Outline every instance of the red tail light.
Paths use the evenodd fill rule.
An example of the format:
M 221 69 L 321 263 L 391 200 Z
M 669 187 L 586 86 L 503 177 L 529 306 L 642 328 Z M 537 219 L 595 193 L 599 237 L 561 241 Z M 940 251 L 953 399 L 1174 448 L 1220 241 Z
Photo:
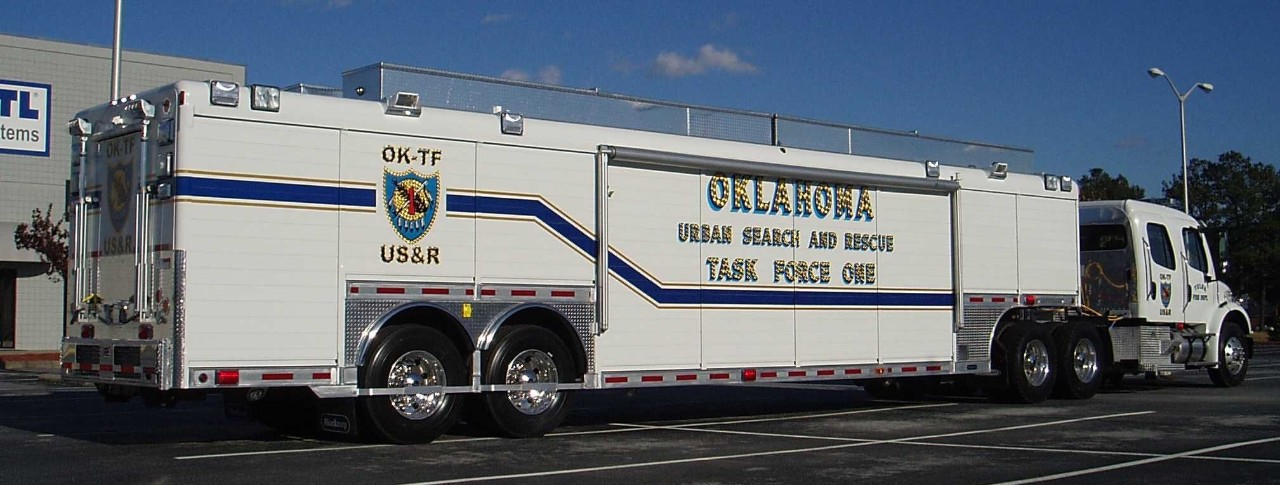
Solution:
M 757 377 L 757 371 L 754 369 L 744 369 L 741 374 L 742 378 L 742 381 L 746 382 L 755 381 Z
M 1029 306 L 1033 306 L 1036 305 L 1037 299 L 1038 298 L 1034 295 L 1028 295 L 1024 296 L 1025 305 Z
M 217 385 L 234 386 L 239 384 L 239 370 L 217 370 L 215 376 L 215 384 Z
M 86 324 L 81 326 L 81 338 L 89 339 L 94 338 L 95 334 L 94 326 L 90 324 Z
M 149 324 L 144 324 L 139 326 L 138 333 L 138 338 L 141 340 L 148 340 L 153 338 L 154 334 L 153 326 Z

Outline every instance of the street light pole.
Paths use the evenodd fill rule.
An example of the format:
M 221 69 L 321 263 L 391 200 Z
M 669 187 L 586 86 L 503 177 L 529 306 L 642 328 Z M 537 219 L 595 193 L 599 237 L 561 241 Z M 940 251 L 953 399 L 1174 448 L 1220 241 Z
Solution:
M 122 0 L 116 0 L 115 5 L 114 28 L 112 58 L 111 85 L 110 89 L 112 101 L 119 97 L 119 83 L 120 73 L 121 51 Z
M 1214 88 L 1212 84 L 1206 83 L 1198 83 L 1183 94 L 1176 87 L 1172 79 L 1161 70 L 1157 68 L 1152 68 L 1147 71 L 1152 78 L 1164 77 L 1168 82 L 1170 87 L 1177 98 L 1179 103 L 1181 135 L 1181 149 L 1183 178 L 1184 212 L 1190 214 L 1188 168 L 1186 137 L 1185 103 L 1187 99 L 1196 88 L 1198 88 L 1207 93 L 1211 92 Z

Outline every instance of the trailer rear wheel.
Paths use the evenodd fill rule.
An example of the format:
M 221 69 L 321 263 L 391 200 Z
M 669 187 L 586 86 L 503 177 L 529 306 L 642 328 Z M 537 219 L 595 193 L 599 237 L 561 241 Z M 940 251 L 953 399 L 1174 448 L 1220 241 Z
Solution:
M 567 347 L 553 332 L 541 327 L 526 325 L 516 325 L 500 329 L 495 338 L 498 345 L 485 355 L 485 384 L 527 384 L 572 382 L 574 365 Z M 569 393 L 559 391 L 522 390 L 486 393 L 480 396 L 473 414 L 478 416 L 484 421 L 479 424 L 505 436 L 519 438 L 542 436 L 559 425 L 567 414 Z
M 1097 331 L 1092 325 L 1082 322 L 1064 324 L 1054 333 L 1057 343 L 1057 349 L 1059 358 L 1057 382 L 1054 395 L 1058 397 L 1072 399 L 1087 399 L 1096 394 L 1105 376 L 1105 363 L 1109 361 L 1105 356 L 1105 351 Z
M 464 366 L 457 350 L 447 337 L 434 329 L 417 326 L 392 327 L 389 333 L 380 339 L 370 363 L 361 369 L 361 387 L 373 389 L 456 385 L 465 382 Z M 442 434 L 457 422 L 461 395 L 438 393 L 361 397 L 357 407 L 362 419 L 376 435 L 390 442 L 401 444 L 429 442 Z
M 1002 397 L 1009 401 L 1023 403 L 1038 403 L 1048 398 L 1053 389 L 1057 367 L 1052 337 L 1045 325 L 1033 323 L 1017 323 L 1005 330 L 1000 338 L 1001 350 L 1001 369 L 1007 377 L 1007 384 Z
M 1209 377 L 1214 384 L 1220 387 L 1233 387 L 1241 385 L 1244 381 L 1248 368 L 1248 353 L 1243 332 L 1238 325 L 1232 322 L 1224 322 L 1219 334 L 1218 355 L 1219 363 L 1217 367 L 1208 369 Z

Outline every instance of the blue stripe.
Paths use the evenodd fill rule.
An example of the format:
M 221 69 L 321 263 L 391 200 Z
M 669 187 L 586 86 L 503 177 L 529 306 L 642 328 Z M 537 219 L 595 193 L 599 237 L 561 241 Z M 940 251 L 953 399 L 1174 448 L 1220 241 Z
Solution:
M 272 182 L 233 180 L 188 176 L 180 176 L 176 179 L 175 194 L 179 196 L 192 196 L 250 200 L 364 207 L 376 207 L 376 193 L 375 189 L 325 186 Z
M 954 306 L 954 293 L 880 293 L 872 290 L 826 291 L 771 289 L 760 290 L 711 288 L 664 288 L 620 257 L 614 255 L 609 260 L 609 270 L 659 304 L 688 305 L 701 304 L 751 306 L 924 306 L 941 307 Z M 188 176 L 179 176 L 175 185 L 175 195 L 364 207 L 376 207 L 375 189 L 322 186 L 272 182 L 233 180 Z M 447 212 L 534 217 L 592 258 L 597 254 L 596 240 L 542 202 L 537 200 L 484 196 L 449 194 L 446 200 Z
M 525 216 L 534 217 L 568 240 L 579 249 L 593 257 L 597 254 L 596 242 L 593 238 L 579 229 L 559 214 L 541 202 L 536 200 L 449 194 L 447 198 L 447 212 L 455 212 Z
M 661 304 L 686 305 L 702 304 L 752 306 L 766 305 L 773 306 L 919 306 L 945 307 L 954 306 L 955 297 L 953 293 L 880 293 L 873 290 L 825 291 L 773 289 L 763 290 L 746 290 L 714 288 L 664 288 L 624 260 L 611 252 L 609 270 L 653 300 Z M 449 194 L 447 200 L 448 212 L 528 216 L 535 217 L 587 254 L 597 254 L 595 239 L 582 231 L 548 206 L 537 200 Z

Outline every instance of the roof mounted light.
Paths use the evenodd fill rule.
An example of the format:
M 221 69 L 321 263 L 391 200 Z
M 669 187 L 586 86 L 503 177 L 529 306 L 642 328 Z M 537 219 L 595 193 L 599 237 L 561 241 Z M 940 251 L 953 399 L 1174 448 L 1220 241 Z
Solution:
M 926 176 L 929 178 L 940 178 L 940 162 L 933 160 L 926 160 L 925 162 Z
M 421 115 L 420 97 L 417 93 L 403 92 L 397 92 L 396 94 L 384 100 L 386 114 L 404 116 L 417 117 Z
M 1070 176 L 1062 176 L 1060 184 L 1060 190 L 1064 192 L 1072 192 L 1073 180 Z
M 1060 185 L 1061 179 L 1059 176 L 1052 174 L 1043 174 L 1043 181 L 1045 190 L 1056 191 L 1060 190 Z
M 68 131 L 73 136 L 87 136 L 92 134 L 93 124 L 84 118 L 76 118 L 68 122 Z
M 989 178 L 1002 179 L 1006 179 L 1008 172 L 1008 164 L 1005 162 L 995 162 L 991 164 L 992 169 Z
M 238 106 L 239 96 L 239 86 L 236 82 L 220 81 L 210 81 L 210 103 L 214 105 L 233 107 Z
M 262 111 L 278 112 L 280 108 L 280 88 L 273 86 L 255 84 L 251 86 L 251 109 Z
M 132 122 L 147 120 L 153 118 L 155 114 L 155 105 L 144 99 L 137 99 L 131 98 L 127 105 L 124 106 L 123 111 Z
M 505 110 L 502 106 L 493 106 L 493 113 L 498 115 L 500 119 L 500 129 L 503 134 L 519 136 L 522 136 L 523 132 L 524 120 L 523 115 Z

